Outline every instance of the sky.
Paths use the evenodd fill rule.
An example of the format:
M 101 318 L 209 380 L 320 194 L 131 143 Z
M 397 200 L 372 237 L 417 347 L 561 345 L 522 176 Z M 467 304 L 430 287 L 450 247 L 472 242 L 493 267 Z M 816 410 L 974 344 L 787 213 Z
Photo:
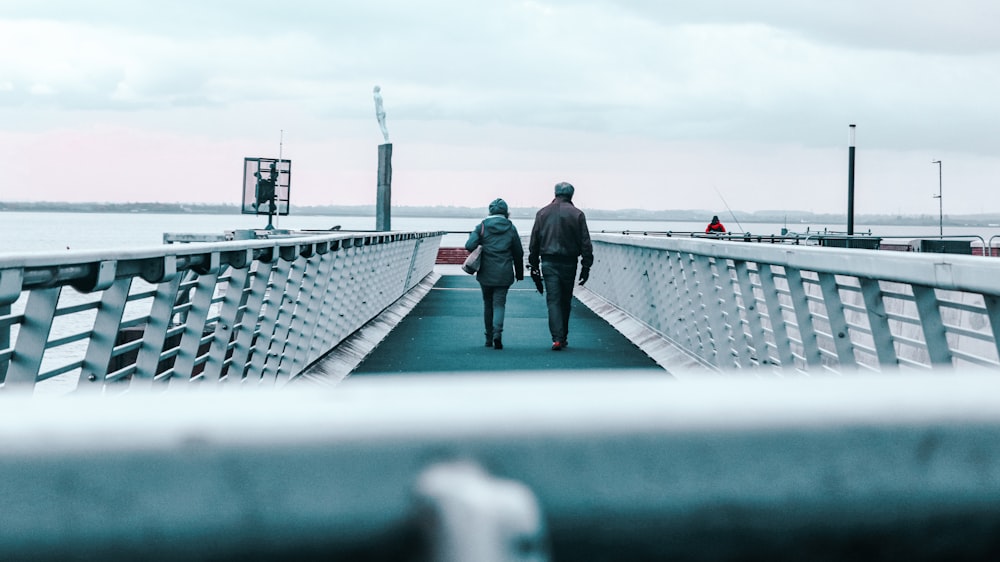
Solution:
M 576 185 L 575 204 L 584 209 L 704 209 L 717 214 L 778 210 L 847 213 L 850 124 L 856 124 L 854 208 L 856 214 L 950 215 L 1000 212 L 1000 3 L 993 0 L 757 0 L 593 0 L 420 0 L 339 1 L 335 0 L 175 0 L 155 3 L 126 0 L 4 0 L 0 5 L 0 98 L 0 201 L 241 203 L 244 157 L 282 157 L 292 160 L 291 206 L 375 204 L 378 145 L 384 142 L 375 115 L 372 89 L 380 85 L 393 152 L 392 204 L 483 207 L 499 196 L 515 208 L 546 205 L 557 181 Z

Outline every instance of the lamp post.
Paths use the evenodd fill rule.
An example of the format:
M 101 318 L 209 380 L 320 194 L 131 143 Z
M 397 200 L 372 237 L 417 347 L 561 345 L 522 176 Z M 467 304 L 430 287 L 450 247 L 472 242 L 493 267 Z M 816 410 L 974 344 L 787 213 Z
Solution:
M 936 160 L 931 162 L 933 164 L 937 164 L 939 169 L 939 193 L 933 197 L 939 199 L 939 237 L 943 239 L 943 209 L 942 186 L 942 160 Z
M 847 221 L 847 232 L 848 236 L 854 235 L 854 197 L 855 153 L 855 136 L 856 124 L 849 124 L 849 141 L 848 184 L 848 198 Z

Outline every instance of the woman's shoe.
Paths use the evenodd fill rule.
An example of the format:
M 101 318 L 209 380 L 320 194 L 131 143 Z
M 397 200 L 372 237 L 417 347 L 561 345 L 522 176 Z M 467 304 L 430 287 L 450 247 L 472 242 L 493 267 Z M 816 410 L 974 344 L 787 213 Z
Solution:
M 485 347 L 493 347 L 494 343 L 493 336 L 492 334 L 487 332 L 485 335 L 486 336 Z
M 500 336 L 498 336 L 493 339 L 493 348 L 498 350 L 502 350 L 503 346 L 502 341 Z

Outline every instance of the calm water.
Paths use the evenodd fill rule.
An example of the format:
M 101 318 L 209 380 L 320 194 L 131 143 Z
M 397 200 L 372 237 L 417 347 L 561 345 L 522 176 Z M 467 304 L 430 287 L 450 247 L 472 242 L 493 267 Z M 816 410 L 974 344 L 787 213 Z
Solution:
M 163 233 L 223 234 L 226 230 L 261 228 L 267 223 L 262 217 L 238 215 L 118 213 L 40 213 L 0 212 L 0 253 L 9 253 L 132 248 L 162 245 Z M 443 246 L 461 246 L 467 237 L 460 233 L 469 231 L 479 222 L 476 218 L 436 218 L 392 217 L 393 230 L 436 230 L 456 232 L 445 237 Z M 307 229 L 324 230 L 339 225 L 345 230 L 373 230 L 375 223 L 374 216 L 290 216 L 278 218 L 277 228 L 294 230 Z M 589 220 L 592 232 L 649 231 L 702 232 L 706 222 Z M 830 231 L 845 232 L 846 225 L 745 223 L 743 230 L 762 235 L 778 234 L 784 226 L 797 233 Z M 910 227 L 867 225 L 856 225 L 855 232 L 884 236 L 937 237 L 938 226 Z M 1000 227 L 945 227 L 945 235 L 980 236 L 987 241 L 993 236 L 1000 236 Z M 514 223 L 523 236 L 529 235 L 532 224 L 532 219 L 515 219 Z M 736 225 L 726 224 L 732 230 L 737 230 Z

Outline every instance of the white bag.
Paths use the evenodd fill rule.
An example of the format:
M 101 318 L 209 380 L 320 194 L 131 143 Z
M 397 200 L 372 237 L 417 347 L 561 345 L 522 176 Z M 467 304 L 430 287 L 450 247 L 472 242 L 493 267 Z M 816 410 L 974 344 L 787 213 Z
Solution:
M 482 249 L 482 245 L 475 248 L 467 257 L 462 266 L 462 270 L 471 275 L 477 272 L 480 266 L 480 260 Z

